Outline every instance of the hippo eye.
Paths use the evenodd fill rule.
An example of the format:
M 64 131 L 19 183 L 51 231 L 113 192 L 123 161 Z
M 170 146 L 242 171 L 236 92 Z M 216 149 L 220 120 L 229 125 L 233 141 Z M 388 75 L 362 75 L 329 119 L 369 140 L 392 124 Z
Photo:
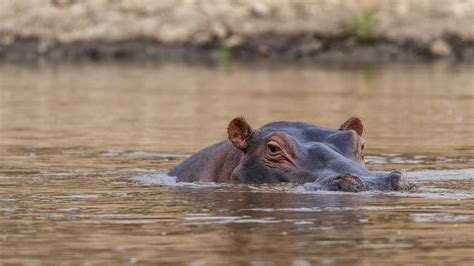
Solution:
M 269 141 L 267 144 L 269 150 L 271 154 L 275 154 L 281 152 L 281 148 L 279 144 L 275 141 Z

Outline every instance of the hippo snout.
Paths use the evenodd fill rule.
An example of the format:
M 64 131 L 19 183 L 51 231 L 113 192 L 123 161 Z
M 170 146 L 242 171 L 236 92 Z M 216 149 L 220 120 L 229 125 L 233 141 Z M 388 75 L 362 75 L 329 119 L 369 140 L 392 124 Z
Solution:
M 408 190 L 413 187 L 408 183 L 406 176 L 402 172 L 398 171 L 393 171 L 389 173 L 368 175 L 366 176 L 362 175 L 358 175 L 350 173 L 346 173 L 329 179 L 324 182 L 327 189 L 333 191 L 356 192 L 364 191 L 369 190 L 394 191 Z

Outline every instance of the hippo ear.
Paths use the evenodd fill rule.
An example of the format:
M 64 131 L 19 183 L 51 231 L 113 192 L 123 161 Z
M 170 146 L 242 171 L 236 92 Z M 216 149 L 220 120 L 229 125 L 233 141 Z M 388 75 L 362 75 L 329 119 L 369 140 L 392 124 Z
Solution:
M 250 126 L 243 117 L 237 117 L 239 118 L 234 118 L 229 124 L 227 129 L 228 133 L 228 139 L 232 142 L 235 147 L 245 152 L 248 149 L 249 139 L 252 132 L 252 128 Z
M 360 136 L 362 136 L 363 130 L 363 125 L 360 119 L 355 117 L 351 117 L 340 126 L 339 130 L 353 130 Z

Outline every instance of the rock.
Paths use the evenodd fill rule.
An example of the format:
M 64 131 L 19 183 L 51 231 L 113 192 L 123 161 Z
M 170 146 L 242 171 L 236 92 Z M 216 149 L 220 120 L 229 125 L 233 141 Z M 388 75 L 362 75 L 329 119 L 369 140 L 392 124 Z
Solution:
M 271 10 L 270 7 L 263 2 L 261 1 L 254 1 L 256 2 L 252 3 L 251 9 L 253 13 L 257 16 L 264 16 L 269 15 Z
M 452 49 L 450 45 L 445 41 L 441 39 L 436 39 L 438 40 L 433 41 L 430 46 L 430 50 L 433 55 L 441 57 L 446 57 L 451 55 L 452 53 Z
M 243 43 L 243 39 L 242 37 L 237 35 L 234 35 L 225 40 L 225 45 L 226 47 L 231 48 L 238 46 Z
M 0 45 L 6 46 L 10 45 L 15 42 L 15 37 L 12 35 L 5 35 L 0 38 Z
M 298 47 L 297 52 L 301 55 L 311 55 L 318 52 L 323 46 L 323 44 L 320 40 L 316 39 L 312 39 L 314 40 L 309 40 L 305 42 L 304 42 Z
M 228 34 L 228 29 L 221 23 L 219 23 L 215 22 L 217 23 L 212 23 L 211 27 L 212 33 L 220 39 L 221 39 L 225 38 Z

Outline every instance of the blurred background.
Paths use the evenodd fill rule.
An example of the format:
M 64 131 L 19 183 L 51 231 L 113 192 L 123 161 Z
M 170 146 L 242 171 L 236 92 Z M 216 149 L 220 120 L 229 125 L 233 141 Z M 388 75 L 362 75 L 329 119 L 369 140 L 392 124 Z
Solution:
M 0 263 L 56 264 L 58 260 L 86 265 L 97 264 L 174 263 L 194 265 L 218 264 L 224 262 L 254 265 L 309 265 L 314 262 L 333 264 L 381 264 L 389 261 L 400 264 L 437 264 L 441 262 L 468 265 L 472 262 L 474 133 L 474 0 L 69 0 L 0 0 Z M 334 195 L 298 193 L 302 190 L 256 190 L 252 187 L 172 188 L 132 182 L 132 176 L 166 171 L 197 150 L 226 138 L 227 123 L 236 116 L 244 116 L 254 129 L 274 120 L 304 121 L 329 128 L 336 128 L 351 115 L 363 120 L 367 168 L 371 170 L 403 170 L 425 189 L 417 194 Z M 253 206 L 261 212 L 246 209 Z
M 435 1 L 329 0 L 308 1 L 264 0 L 260 1 L 204 0 L 155 1 L 151 0 L 5 0 L 0 2 L 0 80 L 2 85 L 0 114 L 2 141 L 9 145 L 25 144 L 24 139 L 15 141 L 19 134 L 34 134 L 37 138 L 29 145 L 84 145 L 99 149 L 146 149 L 188 153 L 224 137 L 227 124 L 234 116 L 244 115 L 255 128 L 273 120 L 302 120 L 329 127 L 336 127 L 350 115 L 360 116 L 366 124 L 367 139 L 377 145 L 368 145 L 369 152 L 380 153 L 464 156 L 473 156 L 473 122 L 474 0 Z

